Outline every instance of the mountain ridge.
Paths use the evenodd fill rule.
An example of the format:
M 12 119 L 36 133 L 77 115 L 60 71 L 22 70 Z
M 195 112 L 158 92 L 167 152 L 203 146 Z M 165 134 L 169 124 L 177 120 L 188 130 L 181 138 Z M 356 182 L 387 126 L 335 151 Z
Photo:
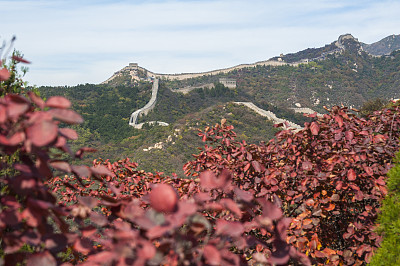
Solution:
M 202 72 L 166 74 L 153 72 L 145 68 L 140 66 L 136 63 L 131 63 L 127 66 L 116 72 L 109 78 L 100 84 L 106 84 L 113 80 L 117 77 L 124 73 L 129 73 L 133 80 L 148 80 L 157 78 L 162 79 L 177 80 L 181 80 L 199 77 L 209 75 L 225 74 L 238 69 L 260 66 L 281 66 L 285 65 L 296 66 L 312 61 L 325 60 L 328 55 L 341 52 L 342 51 L 350 48 L 348 44 L 344 44 L 349 41 L 356 44 L 356 48 L 360 51 L 364 51 L 371 56 L 387 56 L 392 52 L 400 49 L 400 35 L 391 35 L 371 44 L 362 43 L 350 33 L 345 33 L 347 34 L 340 35 L 336 41 L 319 48 L 309 48 L 297 52 L 273 57 L 269 59 L 255 62 L 256 63 L 246 63 L 237 65 L 230 67 L 218 69 Z

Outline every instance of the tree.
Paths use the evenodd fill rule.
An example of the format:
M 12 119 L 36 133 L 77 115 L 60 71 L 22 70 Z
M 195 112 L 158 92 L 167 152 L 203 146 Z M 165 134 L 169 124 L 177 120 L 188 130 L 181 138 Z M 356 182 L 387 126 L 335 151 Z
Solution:
M 399 265 L 400 263 L 400 208 L 400 154 L 398 152 L 395 166 L 390 170 L 387 184 L 389 192 L 382 204 L 381 213 L 378 220 L 379 227 L 378 228 L 378 232 L 384 236 L 383 240 L 379 248 L 373 258 L 370 265 Z

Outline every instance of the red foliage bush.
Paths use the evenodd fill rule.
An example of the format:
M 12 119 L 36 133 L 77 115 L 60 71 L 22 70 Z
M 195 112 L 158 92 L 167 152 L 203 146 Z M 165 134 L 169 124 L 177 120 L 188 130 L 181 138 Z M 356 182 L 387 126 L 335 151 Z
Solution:
M 183 264 L 240 265 L 247 261 L 278 264 L 286 264 L 290 258 L 308 265 L 308 258 L 286 242 L 286 232 L 291 220 L 284 218 L 278 200 L 274 203 L 255 197 L 232 184 L 229 171 L 222 171 L 218 177 L 211 172 L 203 172 L 198 180 L 185 180 L 137 171 L 135 163 L 131 163 L 128 159 L 111 164 L 107 161 L 103 163 L 95 161 L 92 167 L 72 165 L 61 159 L 55 148 L 78 158 L 91 149 L 83 148 L 73 154 L 66 141 L 77 138 L 76 132 L 67 128 L 59 128 L 59 122 L 70 124 L 83 122 L 81 117 L 69 108 L 69 101 L 60 97 L 50 98 L 45 102 L 31 92 L 28 99 L 12 93 L 0 99 L 0 147 L 2 159 L 1 169 L 5 174 L 0 177 L 1 194 L 0 235 L 5 266 L 24 262 L 30 265 L 56 265 L 64 262 L 87 265 L 134 265 L 153 264 L 179 265 Z M 53 177 L 53 171 L 69 173 L 65 178 Z M 172 186 L 180 195 L 179 201 L 177 196 Z
M 333 107 L 329 114 L 317 119 L 298 132 L 287 130 L 279 132 L 273 140 L 257 146 L 235 141 L 234 127 L 225 125 L 225 121 L 198 134 L 208 143 L 195 160 L 184 165 L 185 171 L 193 179 L 183 179 L 138 171 L 137 164 L 126 159 L 113 163 L 95 160 L 92 167 L 73 165 L 62 159 L 62 154 L 67 153 L 76 158 L 93 149 L 83 148 L 73 154 L 66 141 L 78 137 L 74 130 L 59 127 L 60 122 L 71 124 L 82 122 L 82 118 L 70 109 L 71 103 L 63 97 L 53 97 L 45 101 L 30 92 L 28 98 L 13 93 L 0 98 L 0 144 L 1 158 L 0 243 L 5 265 L 24 263 L 31 265 L 81 264 L 86 265 L 190 265 L 292 264 L 311 265 L 306 253 L 316 264 L 359 265 L 368 260 L 381 239 L 372 231 L 382 197 L 386 194 L 385 177 L 395 153 L 398 149 L 399 127 L 398 104 L 364 119 L 354 116 L 345 108 Z M 8 77 L 3 70 L 0 82 Z M 53 177 L 54 172 L 68 174 Z
M 270 199 L 278 196 L 281 201 L 285 216 L 294 217 L 289 227 L 287 242 L 295 246 L 299 251 L 309 254 L 313 259 L 314 263 L 338 265 L 342 263 L 348 265 L 360 265 L 369 260 L 380 241 L 380 237 L 374 232 L 374 224 L 382 199 L 387 193 L 385 182 L 387 171 L 391 168 L 394 155 L 399 148 L 399 105 L 395 104 L 391 107 L 375 113 L 366 120 L 349 113 L 346 108 L 333 107 L 329 113 L 311 123 L 306 123 L 304 129 L 297 132 L 286 130 L 279 132 L 275 139 L 260 145 L 248 145 L 244 142 L 240 143 L 234 141 L 233 126 L 217 125 L 198 134 L 209 143 L 201 153 L 196 156 L 196 160 L 188 163 L 184 167 L 188 175 L 195 176 L 206 169 L 218 173 L 223 169 L 229 169 L 233 176 L 233 184 L 255 196 Z

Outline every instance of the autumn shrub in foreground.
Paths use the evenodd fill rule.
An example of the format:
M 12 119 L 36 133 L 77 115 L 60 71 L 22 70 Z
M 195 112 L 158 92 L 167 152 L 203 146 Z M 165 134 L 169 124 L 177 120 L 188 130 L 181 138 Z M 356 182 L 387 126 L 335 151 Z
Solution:
M 306 124 L 304 129 L 297 132 L 286 130 L 279 132 L 274 139 L 260 145 L 248 145 L 244 142 L 235 142 L 233 128 L 223 124 L 207 128 L 199 134 L 207 144 L 194 161 L 185 165 L 186 174 L 196 177 L 203 170 L 209 170 L 218 173 L 223 169 L 229 169 L 232 173 L 233 184 L 257 197 L 272 199 L 279 196 L 285 216 L 293 218 L 289 228 L 287 241 L 304 253 L 308 254 L 316 264 L 349 265 L 359 265 L 369 261 L 382 238 L 374 230 L 377 216 L 383 197 L 387 194 L 386 183 L 386 174 L 393 164 L 392 159 L 399 148 L 399 105 L 395 104 L 388 108 L 377 112 L 365 119 L 352 114 L 345 108 L 334 107 L 322 117 L 318 118 L 314 115 L 316 121 Z
M 72 153 L 66 141 L 78 137 L 75 131 L 58 125 L 81 123 L 83 118 L 70 109 L 71 103 L 63 97 L 51 97 L 46 102 L 31 92 L 25 97 L 4 89 L 6 95 L 0 98 L 0 143 L 1 169 L 0 232 L 2 259 L 7 266 L 22 263 L 33 265 L 82 264 L 87 265 L 186 265 L 299 264 L 310 265 L 309 256 L 314 264 L 349 265 L 360 265 L 368 261 L 380 242 L 380 236 L 374 231 L 377 214 L 383 197 L 387 194 L 385 173 L 392 167 L 392 159 L 399 146 L 399 127 L 398 104 L 363 119 L 352 114 L 345 108 L 334 107 L 324 116 L 306 124 L 304 129 L 298 132 L 288 130 L 280 131 L 272 141 L 258 145 L 248 145 L 244 142 L 236 142 L 233 128 L 223 121 L 198 133 L 207 144 L 194 160 L 185 164 L 185 171 L 192 179 L 183 179 L 138 171 L 137 164 L 126 159 L 113 163 L 96 159 L 92 166 L 73 165 L 62 159 L 65 152 L 76 159 L 92 149 L 84 148 Z M 11 76 L 8 71 L 0 71 L 0 89 L 6 88 L 2 82 Z
M 81 116 L 69 109 L 71 104 L 67 99 L 58 96 L 52 97 L 45 101 L 30 91 L 26 96 L 11 94 L 5 90 L 5 96 L 0 98 L 0 154 L 2 174 L 0 178 L 1 195 L 0 206 L 0 263 L 7 265 L 25 264 L 36 265 L 80 264 L 86 265 L 240 265 L 249 263 L 274 264 L 285 264 L 290 261 L 310 265 L 307 256 L 299 252 L 286 241 L 291 219 L 283 217 L 279 198 L 269 201 L 245 191 L 232 182 L 231 171 L 221 169 L 218 175 L 210 171 L 204 171 L 197 180 L 188 180 L 137 171 L 135 163 L 124 160 L 115 163 L 95 161 L 93 166 L 73 165 L 62 159 L 65 154 L 78 158 L 92 149 L 84 148 L 72 153 L 66 141 L 78 138 L 75 131 L 66 127 L 59 127 L 60 123 L 75 124 L 83 122 Z M 4 88 L 2 81 L 9 79 L 8 71 L 1 71 L 0 86 Z M 67 174 L 60 177 L 54 177 L 54 172 Z

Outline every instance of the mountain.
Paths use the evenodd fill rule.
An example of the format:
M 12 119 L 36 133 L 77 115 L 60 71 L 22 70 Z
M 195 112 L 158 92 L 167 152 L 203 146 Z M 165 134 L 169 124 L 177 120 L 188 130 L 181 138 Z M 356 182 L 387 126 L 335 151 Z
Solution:
M 175 172 L 182 176 L 181 166 L 197 152 L 196 147 L 202 146 L 201 140 L 196 137 L 197 129 L 219 122 L 223 117 L 235 127 L 239 139 L 251 143 L 273 139 L 276 129 L 272 127 L 273 123 L 261 114 L 288 120 L 299 125 L 311 121 L 298 112 L 324 112 L 324 106 L 343 105 L 359 108 L 368 101 L 377 98 L 384 100 L 400 97 L 400 53 L 389 37 L 382 40 L 380 46 L 392 49 L 390 54 L 379 56 L 366 52 L 365 45 L 349 34 L 344 34 L 332 43 L 320 48 L 309 48 L 299 52 L 275 57 L 269 60 L 201 73 L 171 74 L 161 74 L 153 72 L 133 63 L 118 71 L 102 84 L 95 85 L 91 84 L 68 87 L 45 87 L 39 88 L 43 96 L 64 95 L 72 100 L 75 109 L 83 115 L 86 122 L 77 129 L 81 137 L 74 144 L 100 148 L 99 152 L 89 156 L 87 160 L 99 157 L 114 159 L 129 157 L 139 162 L 143 169 L 150 171 L 157 169 L 168 173 Z M 151 97 L 152 91 L 152 81 L 157 78 L 159 82 L 155 104 L 147 114 L 138 118 L 138 123 L 144 123 L 143 130 L 128 126 L 130 116 L 134 111 L 144 107 Z M 152 121 L 160 121 L 170 124 L 165 127 L 147 124 Z M 235 104 L 246 102 L 246 106 Z M 229 85 L 226 81 L 231 81 L 233 85 Z
M 375 56 L 388 55 L 394 51 L 400 49 L 400 35 L 390 35 L 377 42 L 370 44 L 368 44 L 362 43 L 362 48 L 368 53 Z

